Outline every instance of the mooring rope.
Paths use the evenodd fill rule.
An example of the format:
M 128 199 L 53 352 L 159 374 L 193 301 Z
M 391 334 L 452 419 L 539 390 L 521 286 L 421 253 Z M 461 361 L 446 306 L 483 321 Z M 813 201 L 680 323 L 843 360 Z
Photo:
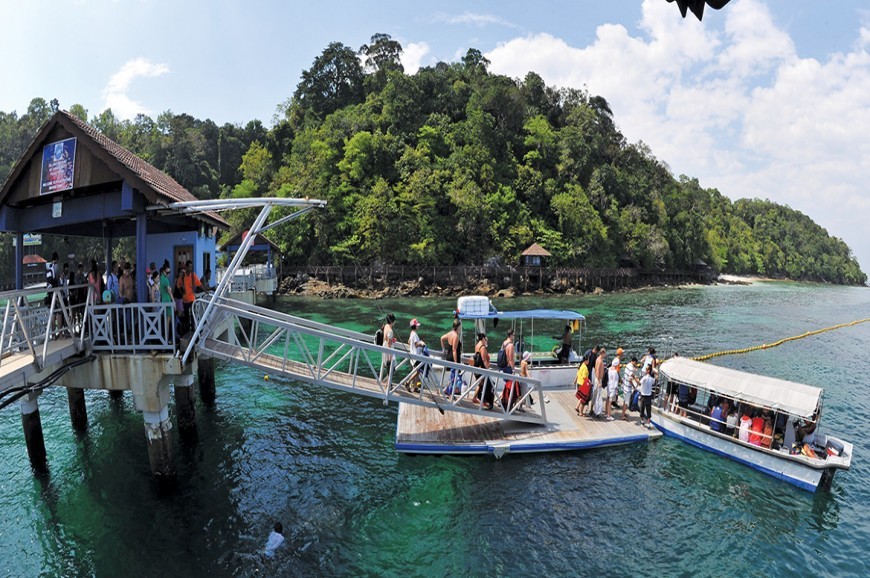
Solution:
M 796 340 L 820 334 L 825 332 L 856 325 L 870 321 L 870 317 L 860 320 L 844 323 L 821 329 L 807 332 L 800 335 L 785 338 L 770 344 L 764 344 L 746 348 L 722 351 L 692 358 L 697 361 L 705 361 L 717 357 L 729 355 L 740 354 L 767 349 L 781 345 L 787 342 Z

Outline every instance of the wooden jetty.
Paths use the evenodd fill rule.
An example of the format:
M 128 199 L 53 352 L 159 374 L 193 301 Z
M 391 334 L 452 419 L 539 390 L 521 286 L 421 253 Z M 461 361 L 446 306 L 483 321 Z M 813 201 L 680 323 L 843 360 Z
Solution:
M 588 449 L 648 441 L 663 436 L 658 430 L 641 427 L 637 412 L 628 412 L 629 421 L 621 420 L 621 410 L 614 410 L 615 420 L 611 422 L 579 416 L 573 411 L 576 401 L 573 390 L 555 391 L 546 391 L 548 424 L 542 425 L 513 422 L 468 413 L 446 412 L 443 415 L 434 408 L 400 403 L 395 446 L 397 451 L 412 454 L 492 454 L 499 458 L 508 453 L 529 453 Z

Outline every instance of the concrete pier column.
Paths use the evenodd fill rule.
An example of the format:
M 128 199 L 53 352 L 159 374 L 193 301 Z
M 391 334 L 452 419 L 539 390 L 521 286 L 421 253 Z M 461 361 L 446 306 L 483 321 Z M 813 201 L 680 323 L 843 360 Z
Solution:
M 37 400 L 40 392 L 31 393 L 21 398 L 20 405 L 22 419 L 22 423 L 27 450 L 31 464 L 34 469 L 42 471 L 47 469 L 46 452 L 39 410 Z
M 196 394 L 195 389 L 191 386 L 180 386 L 176 384 L 174 389 L 175 395 L 177 419 L 180 431 L 182 435 L 196 430 L 196 413 L 195 406 Z
M 197 362 L 197 369 L 200 391 L 200 395 L 203 402 L 207 404 L 214 404 L 216 395 L 215 390 L 214 361 L 213 358 L 201 356 L 199 356 Z
M 171 430 L 171 423 L 169 417 L 168 407 L 164 407 L 160 412 L 143 411 L 149 460 L 152 472 L 157 477 L 163 479 L 174 478 L 176 474 L 174 463 L 172 459 Z
M 86 431 L 88 426 L 87 415 L 85 400 L 84 389 L 68 387 L 67 389 L 69 409 L 73 428 L 77 431 L 82 432 Z

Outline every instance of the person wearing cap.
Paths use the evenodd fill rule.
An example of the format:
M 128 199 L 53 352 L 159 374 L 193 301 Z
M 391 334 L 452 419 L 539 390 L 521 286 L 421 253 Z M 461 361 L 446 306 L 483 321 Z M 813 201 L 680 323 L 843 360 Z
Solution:
M 520 367 L 520 371 L 519 375 L 522 377 L 530 378 L 531 356 L 531 351 L 523 351 Z M 524 384 L 520 384 L 519 393 L 520 398 L 522 398 L 528 393 L 527 386 Z M 530 406 L 535 404 L 531 396 L 528 398 Z M 520 410 L 524 409 L 525 401 L 523 401 L 520 406 Z
M 623 364 L 622 365 L 621 358 L 624 352 L 623 348 L 619 347 L 616 350 L 616 356 L 612 362 L 616 362 L 617 366 L 616 369 L 618 374 L 621 372 Z M 614 398 L 611 403 L 613 409 L 618 409 L 618 404 L 617 399 Z M 620 390 L 619 384 L 617 384 L 617 397 Z
M 628 420 L 627 413 L 630 403 L 631 397 L 639 383 L 636 373 L 637 365 L 638 361 L 636 357 L 632 357 L 628 364 L 624 368 L 622 374 L 622 389 L 623 397 L 622 416 L 623 420 Z
M 415 317 L 410 322 L 410 334 L 408 342 L 409 350 L 410 354 L 418 355 L 422 355 L 422 349 L 425 345 L 424 341 L 420 339 L 417 330 L 421 325 Z M 421 384 L 419 380 L 419 362 L 412 359 L 412 371 L 406 383 L 406 389 L 416 392 L 420 391 Z

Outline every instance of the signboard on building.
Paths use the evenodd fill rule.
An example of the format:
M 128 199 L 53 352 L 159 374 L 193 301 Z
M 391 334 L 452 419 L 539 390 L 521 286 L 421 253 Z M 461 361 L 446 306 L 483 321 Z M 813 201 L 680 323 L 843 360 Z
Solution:
M 73 181 L 76 147 L 76 138 L 71 138 L 47 144 L 43 149 L 40 194 L 50 194 L 73 188 Z
M 41 234 L 37 234 L 25 233 L 23 236 L 23 246 L 38 246 L 42 244 L 42 239 Z

